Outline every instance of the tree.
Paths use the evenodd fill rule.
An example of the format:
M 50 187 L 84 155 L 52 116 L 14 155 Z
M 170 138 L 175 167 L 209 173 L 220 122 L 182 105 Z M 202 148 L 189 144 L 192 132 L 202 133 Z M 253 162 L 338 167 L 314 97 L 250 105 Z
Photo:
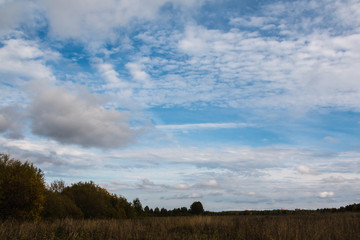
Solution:
M 85 218 L 119 218 L 118 212 L 114 206 L 111 194 L 105 189 L 91 182 L 80 182 L 67 187 L 63 190 L 63 194 L 70 198 L 83 213 Z
M 133 200 L 133 206 L 137 214 L 137 216 L 139 216 L 143 215 L 144 210 L 143 209 L 142 205 L 139 199 L 140 198 L 137 198 Z
M 204 213 L 204 209 L 202 203 L 198 201 L 196 202 L 194 202 L 190 207 L 190 213 L 192 214 L 199 215 L 203 213 Z
M 154 210 L 154 214 L 157 216 L 160 215 L 160 210 L 157 206 Z
M 65 195 L 57 192 L 49 191 L 49 189 L 46 193 L 46 200 L 44 206 L 44 208 L 41 215 L 45 218 L 57 219 L 62 218 L 82 218 L 83 214 L 80 208 L 78 208 L 74 202 L 69 198 Z
M 28 162 L 23 163 L 10 157 L 8 154 L 0 154 L 0 219 L 12 218 L 30 220 L 38 219 L 42 210 L 45 199 L 45 194 L 46 188 L 44 182 L 44 176 L 41 170 L 33 166 L 33 164 Z
M 183 215 L 187 214 L 188 213 L 188 209 L 186 207 L 182 207 L 180 210 Z
M 65 182 L 62 180 L 59 180 L 52 182 L 50 186 L 50 190 L 53 192 L 58 193 L 62 193 L 65 188 Z
M 150 212 L 150 208 L 147 206 L 145 206 L 144 211 L 145 216 L 149 216 Z

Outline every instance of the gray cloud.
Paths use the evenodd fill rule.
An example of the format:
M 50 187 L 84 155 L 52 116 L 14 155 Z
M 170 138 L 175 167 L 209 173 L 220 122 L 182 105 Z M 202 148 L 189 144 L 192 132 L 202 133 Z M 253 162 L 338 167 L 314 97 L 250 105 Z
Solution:
M 198 199 L 204 197 L 201 194 L 197 193 L 191 193 L 189 194 L 176 194 L 172 197 L 169 198 L 171 199 Z
M 66 90 L 62 87 L 49 86 L 45 81 L 35 81 L 28 85 L 32 92 L 32 103 L 29 109 L 29 117 L 31 120 L 31 129 L 35 134 L 53 139 L 66 144 L 74 144 L 86 147 L 112 148 L 123 147 L 132 142 L 134 142 L 137 132 L 129 126 L 129 118 L 127 112 L 110 109 L 106 109 L 89 95 L 91 97 L 84 97 L 81 99 L 73 93 Z
M 0 0 L 0 33 L 6 33 L 12 30 L 18 23 L 26 20 L 30 18 L 30 14 L 29 14 L 33 9 L 34 11 L 34 5 L 32 1 L 19 0 L 15 1 Z
M 15 107 L 6 107 L 0 108 L 0 133 L 5 133 L 6 136 L 10 138 L 21 138 L 23 137 L 22 132 L 24 122 L 23 121 L 23 114 L 18 107 L 14 106 Z

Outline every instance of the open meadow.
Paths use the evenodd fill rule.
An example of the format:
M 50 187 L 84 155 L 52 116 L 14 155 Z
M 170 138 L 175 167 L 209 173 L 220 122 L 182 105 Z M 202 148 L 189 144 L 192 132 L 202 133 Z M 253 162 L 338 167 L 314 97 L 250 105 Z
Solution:
M 302 240 L 329 239 L 342 239 L 346 240 L 359 239 L 360 233 L 360 213 L 325 213 L 323 214 L 299 215 L 265 216 L 200 216 L 178 217 L 165 217 L 134 219 L 116 220 L 77 220 L 69 219 L 49 221 L 29 222 L 20 222 L 8 220 L 0 224 L 0 239 L 6 240 L 21 239 L 51 240 L 56 239 L 62 240 L 121 239 L 217 239 L 275 239 L 279 240 L 284 239 Z

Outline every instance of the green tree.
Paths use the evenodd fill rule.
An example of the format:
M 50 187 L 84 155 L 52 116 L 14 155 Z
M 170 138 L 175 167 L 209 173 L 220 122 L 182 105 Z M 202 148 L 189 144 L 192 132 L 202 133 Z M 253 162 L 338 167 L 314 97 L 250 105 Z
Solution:
M 202 203 L 198 201 L 193 203 L 192 204 L 190 207 L 190 213 L 192 214 L 199 215 L 203 213 L 204 213 L 204 209 Z
M 12 218 L 28 220 L 38 219 L 42 210 L 45 199 L 45 191 L 46 191 L 43 174 L 41 170 L 33 166 L 33 164 L 28 162 L 23 163 L 10 157 L 8 154 L 0 154 L 0 218 L 4 219 L 8 218 Z

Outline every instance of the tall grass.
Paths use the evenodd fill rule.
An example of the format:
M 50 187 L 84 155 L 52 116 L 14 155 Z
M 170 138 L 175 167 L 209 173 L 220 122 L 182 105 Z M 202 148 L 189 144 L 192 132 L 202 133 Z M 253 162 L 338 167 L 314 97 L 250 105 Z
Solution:
M 70 219 L 50 221 L 41 221 L 36 223 L 26 222 L 7 221 L 0 223 L 0 239 L 4 240 L 23 239 L 50 240 L 54 239 L 69 240 L 114 239 L 205 239 L 275 239 L 279 240 L 284 239 L 304 240 L 309 239 L 327 239 L 351 240 L 360 238 L 360 213 L 337 213 L 335 214 L 295 215 L 275 216 L 213 216 L 179 217 L 150 218 L 126 220 L 74 220 Z

